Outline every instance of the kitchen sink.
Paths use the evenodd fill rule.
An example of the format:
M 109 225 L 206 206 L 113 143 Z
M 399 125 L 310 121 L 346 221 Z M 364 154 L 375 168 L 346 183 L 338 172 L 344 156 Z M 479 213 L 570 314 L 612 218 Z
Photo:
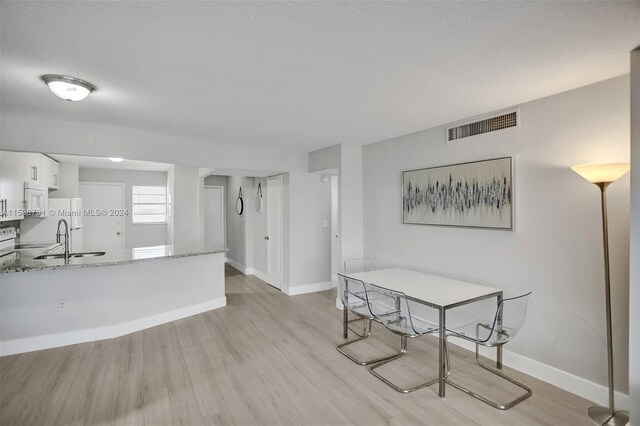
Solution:
M 106 252 L 97 251 L 93 252 L 70 253 L 69 258 L 89 257 L 100 256 L 104 256 Z M 59 259 L 64 259 L 64 253 L 55 253 L 53 254 L 45 254 L 34 257 L 34 260 Z

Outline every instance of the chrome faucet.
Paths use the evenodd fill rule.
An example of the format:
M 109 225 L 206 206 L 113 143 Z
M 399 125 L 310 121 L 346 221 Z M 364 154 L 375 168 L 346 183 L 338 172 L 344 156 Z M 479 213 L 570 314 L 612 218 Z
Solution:
M 64 256 L 65 262 L 68 262 L 70 253 L 69 252 L 69 235 L 68 224 L 66 220 L 64 219 L 60 219 L 58 223 L 57 231 L 56 236 L 56 243 L 60 243 L 61 234 L 60 231 L 60 226 L 63 222 L 64 224 L 64 236 L 65 240 L 64 251 Z

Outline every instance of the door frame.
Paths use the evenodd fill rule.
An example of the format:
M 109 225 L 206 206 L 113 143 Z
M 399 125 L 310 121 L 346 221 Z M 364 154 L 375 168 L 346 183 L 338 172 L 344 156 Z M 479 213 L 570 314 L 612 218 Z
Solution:
M 269 181 L 278 181 L 280 186 L 279 215 L 278 219 L 279 225 L 279 248 L 278 246 L 279 266 L 280 271 L 278 283 L 270 282 L 268 283 L 282 290 L 283 286 L 283 277 L 284 273 L 283 266 L 283 213 L 284 183 L 283 175 L 267 176 L 267 234 L 269 234 L 272 219 L 269 213 L 269 205 L 272 201 L 268 191 Z M 271 264 L 271 254 L 270 243 L 267 244 L 267 269 L 266 274 L 271 282 L 270 266 Z
M 226 217 L 226 204 L 225 187 L 217 185 L 204 185 L 204 190 L 209 189 L 220 189 L 222 193 L 222 218 L 223 240 L 224 238 L 223 244 L 226 248 L 227 244 L 227 240 Z M 206 211 L 206 205 L 205 208 Z
M 122 198 L 122 203 L 123 209 L 129 211 L 130 214 L 126 216 L 126 220 L 131 221 L 132 219 L 132 212 L 126 205 L 126 187 L 125 183 L 119 182 L 103 182 L 83 181 L 79 181 L 79 186 L 86 185 L 111 186 L 117 186 L 121 187 L 122 191 L 121 190 Z M 126 238 L 125 229 L 126 229 L 124 221 L 121 221 L 121 236 L 122 234 L 121 243 L 121 249 L 125 249 L 125 242 Z M 87 208 L 86 207 L 83 201 L 83 209 Z M 84 227 L 84 220 L 83 222 L 83 229 Z

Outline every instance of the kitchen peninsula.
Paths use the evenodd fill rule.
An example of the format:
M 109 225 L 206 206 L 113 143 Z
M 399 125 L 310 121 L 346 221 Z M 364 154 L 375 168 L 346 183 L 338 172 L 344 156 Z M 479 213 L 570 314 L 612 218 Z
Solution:
M 0 355 L 7 355 L 116 337 L 207 311 L 226 306 L 224 275 L 225 247 L 216 244 L 194 243 L 144 247 L 111 251 L 102 256 L 61 259 L 34 260 L 40 253 L 34 250 L 15 251 L 13 260 L 0 268 Z

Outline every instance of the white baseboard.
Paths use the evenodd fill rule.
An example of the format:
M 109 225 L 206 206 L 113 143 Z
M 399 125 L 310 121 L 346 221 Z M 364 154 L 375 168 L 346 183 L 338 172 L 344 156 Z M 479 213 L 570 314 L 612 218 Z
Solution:
M 604 406 L 608 406 L 608 388 L 575 375 L 507 350 L 503 350 L 503 364 L 509 367 L 524 373 L 596 403 Z M 629 395 L 616 391 L 614 394 L 614 400 L 616 405 L 616 409 L 628 410 L 630 401 Z M 475 345 L 471 342 L 466 341 L 458 338 L 450 338 L 450 343 L 473 352 L 475 352 Z M 495 361 L 495 349 L 480 347 L 480 354 Z
M 569 392 L 604 406 L 608 406 L 608 388 L 575 375 L 507 350 L 503 350 L 503 364 L 509 367 L 524 373 Z M 617 409 L 629 410 L 630 400 L 629 395 L 616 391 L 614 394 L 614 399 Z M 450 338 L 449 343 L 460 347 L 475 353 L 475 344 L 458 338 Z M 480 354 L 495 361 L 495 349 L 480 347 Z M 342 309 L 342 304 L 339 299 L 336 299 L 336 308 Z
M 334 287 L 331 281 L 326 282 L 312 283 L 298 286 L 288 287 L 282 286 L 281 291 L 289 296 L 291 296 L 309 293 L 328 290 Z M 257 269 L 252 268 L 248 268 L 241 264 L 231 259 L 226 258 L 226 262 L 239 271 L 246 275 L 254 275 L 259 279 L 271 285 L 272 285 L 269 281 L 267 274 Z
M 227 258 L 226 263 L 228 263 L 233 267 L 241 272 L 246 275 L 247 274 L 245 266 L 229 258 Z
M 258 278 L 259 279 L 267 283 L 268 283 L 268 278 L 267 274 L 261 271 L 252 268 L 252 274 Z
M 129 322 L 91 329 L 86 329 L 40 336 L 4 341 L 0 343 L 0 355 L 2 356 L 34 351 L 82 343 L 114 338 L 198 314 L 226 306 L 226 296 L 202 303 L 185 307 L 155 315 L 134 320 Z
M 329 281 L 325 282 L 322 282 L 289 287 L 286 291 L 284 291 L 287 295 L 291 296 L 309 293 L 328 290 L 333 288 L 332 283 Z

